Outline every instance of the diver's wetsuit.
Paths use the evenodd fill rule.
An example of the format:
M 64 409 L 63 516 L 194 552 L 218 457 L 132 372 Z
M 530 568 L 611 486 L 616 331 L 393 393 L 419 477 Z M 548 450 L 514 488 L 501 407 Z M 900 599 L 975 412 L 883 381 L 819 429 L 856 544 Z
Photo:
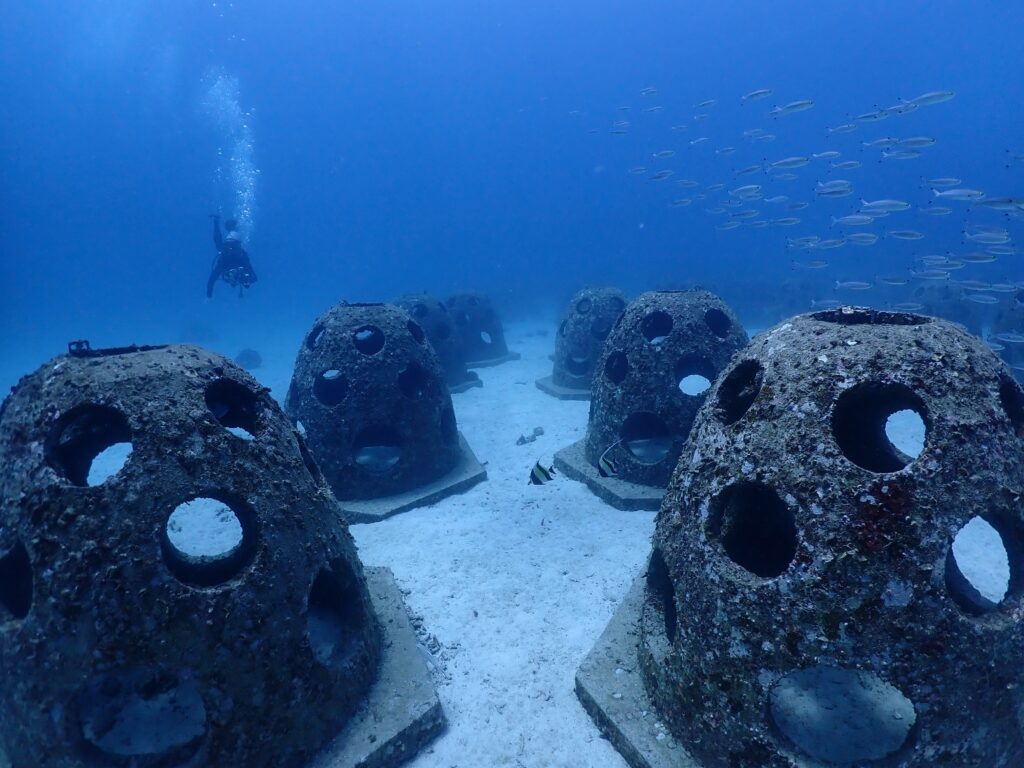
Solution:
M 253 269 L 248 255 L 237 236 L 230 232 L 226 239 L 221 235 L 219 218 L 214 218 L 213 227 L 213 239 L 218 254 L 208 280 L 206 294 L 208 298 L 212 297 L 214 286 L 217 280 L 223 277 L 233 284 L 249 287 L 253 283 L 257 281 L 257 277 Z

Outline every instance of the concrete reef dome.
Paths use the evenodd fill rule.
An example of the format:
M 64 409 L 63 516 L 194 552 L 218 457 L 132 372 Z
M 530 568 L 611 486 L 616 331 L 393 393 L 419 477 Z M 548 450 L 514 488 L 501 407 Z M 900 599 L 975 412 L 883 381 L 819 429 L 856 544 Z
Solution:
M 342 302 L 318 317 L 299 349 L 286 403 L 287 413 L 301 425 L 322 472 L 339 499 L 370 499 L 399 493 L 438 479 L 454 468 L 460 459 L 459 437 L 451 399 L 437 355 L 431 347 L 422 326 L 399 307 L 382 304 L 348 304 Z
M 585 449 L 586 460 L 595 467 L 604 453 L 617 464 L 619 477 L 630 482 L 653 486 L 666 486 L 696 414 L 705 397 L 704 391 L 734 355 L 747 342 L 747 335 L 729 307 L 720 298 L 705 290 L 646 292 L 628 306 L 606 340 L 594 380 Z
M 349 721 L 376 676 L 381 655 L 380 630 L 352 540 L 303 441 L 265 389 L 239 367 L 216 355 L 188 345 L 103 351 L 55 358 L 18 383 L 0 411 L 0 748 L 15 766 L 133 766 L 302 766 Z
M 705 768 L 748 766 L 1024 766 L 1024 670 L 1020 664 L 1024 629 L 1024 394 L 1005 366 L 978 340 L 945 321 L 917 315 L 847 307 L 794 318 L 758 336 L 718 379 L 697 419 L 658 516 L 642 609 L 640 655 L 642 675 L 659 717 Z M 985 552 L 990 575 L 978 574 L 972 546 Z M 916 441 L 895 429 L 897 419 L 917 428 Z
M 457 335 L 463 348 L 467 364 L 471 367 L 484 367 L 519 358 L 518 353 L 510 353 L 506 343 L 502 321 L 488 297 L 478 292 L 468 292 L 450 296 L 446 302 Z
M 437 354 L 443 370 L 446 383 L 452 392 L 460 392 L 475 386 L 481 386 L 479 376 L 466 368 L 466 352 L 462 345 L 462 336 L 456 333 L 453 319 L 446 305 L 438 299 L 428 294 L 407 294 L 394 299 L 391 303 L 405 310 L 415 322 L 423 328 L 431 345 Z
M 536 382 L 539 388 L 561 399 L 589 399 L 592 381 L 605 341 L 627 304 L 625 296 L 619 289 L 612 287 L 584 287 L 572 297 L 565 309 L 556 334 L 554 363 L 552 375 Z

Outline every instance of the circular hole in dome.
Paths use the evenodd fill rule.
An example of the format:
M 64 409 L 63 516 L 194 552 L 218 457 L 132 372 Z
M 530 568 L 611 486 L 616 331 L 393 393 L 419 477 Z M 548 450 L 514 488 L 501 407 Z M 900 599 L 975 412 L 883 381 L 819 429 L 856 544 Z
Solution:
M 356 578 L 347 564 L 340 560 L 332 563 L 330 568 L 321 569 L 314 580 L 309 593 L 307 603 L 307 638 L 314 655 L 320 663 L 329 666 L 345 667 L 353 663 L 363 652 L 366 641 L 367 617 L 362 593 Z
M 589 298 L 581 298 L 576 304 L 576 309 L 577 313 L 582 314 L 586 314 L 590 312 L 592 308 L 593 304 L 592 300 Z
M 707 326 L 715 336 L 721 339 L 726 338 L 732 326 L 732 323 L 727 314 L 721 310 L 716 308 L 710 308 L 705 312 L 704 319 Z
M 703 395 L 710 386 L 715 375 L 715 371 L 711 361 L 701 355 L 685 355 L 679 359 L 675 366 L 675 375 L 678 387 L 683 394 L 694 397 Z
M 621 384 L 625 379 L 629 371 L 629 363 L 626 355 L 623 351 L 616 350 L 607 357 L 604 368 L 606 377 L 614 384 Z
M 989 521 L 974 515 L 956 534 L 947 555 L 945 566 L 945 583 L 950 596 L 961 609 L 970 614 L 979 615 L 995 610 L 1005 600 L 1020 560 L 1020 548 L 1011 537 L 1006 537 Z
M 898 312 L 884 311 L 861 307 L 844 306 L 833 309 L 812 313 L 811 318 L 818 321 L 847 325 L 920 325 L 930 323 L 932 318 L 905 312 Z
M 661 612 L 664 623 L 666 637 L 670 643 L 674 643 L 677 634 L 678 622 L 674 585 L 672 583 L 667 566 L 659 549 L 655 548 L 652 553 L 647 570 L 647 589 L 649 597 L 653 598 L 655 607 Z
M 421 320 L 428 315 L 429 311 L 425 304 L 418 302 L 413 304 L 410 310 L 411 317 Z
M 590 326 L 590 333 L 591 337 L 600 342 L 604 341 L 610 333 L 612 328 L 612 319 L 599 317 L 594 319 Z
M 793 513 L 772 488 L 759 483 L 739 483 L 726 488 L 715 500 L 708 524 L 710 536 L 719 540 L 728 557 L 735 563 L 751 573 L 763 578 L 772 578 L 785 573 L 797 551 L 797 531 Z
M 450 405 L 442 412 L 441 419 L 441 431 L 442 439 L 446 444 L 451 445 L 458 441 L 458 432 L 456 418 L 453 407 Z
M 410 320 L 407 325 L 409 331 L 416 342 L 422 344 L 425 339 L 425 334 L 421 326 L 414 321 Z
M 926 430 L 924 422 L 918 413 L 909 409 L 904 409 L 893 413 L 887 417 L 884 429 L 887 437 L 897 451 L 903 454 L 912 460 L 917 458 L 923 450 Z
M 614 296 L 608 299 L 608 303 L 613 313 L 620 313 L 626 308 L 626 301 L 620 297 Z
M 335 407 L 343 401 L 348 391 L 347 379 L 341 371 L 336 369 L 329 369 L 322 372 L 314 379 L 313 392 L 316 399 L 323 405 L 327 407 Z
M 1024 395 L 1019 384 L 1008 376 L 1000 376 L 999 396 L 1002 406 L 1016 433 L 1020 436 L 1024 436 Z
M 490 345 L 494 342 L 490 333 L 486 331 L 480 331 L 480 337 L 481 341 L 486 345 Z
M 27 550 L 21 542 L 17 541 L 7 552 L 0 556 L 0 607 L 15 619 L 24 619 L 28 614 L 32 604 L 33 586 L 31 563 Z M 0 622 L 4 619 L 2 611 L 0 613 Z
M 258 396 L 247 387 L 231 379 L 221 378 L 212 382 L 207 386 L 204 394 L 206 405 L 216 420 L 227 430 L 236 436 L 246 440 L 252 440 L 260 425 L 260 404 Z
M 451 335 L 451 327 L 445 322 L 440 322 L 435 327 L 435 335 L 438 340 L 447 340 Z
M 729 425 L 734 423 L 744 416 L 753 403 L 762 386 L 765 371 L 757 360 L 746 360 L 737 364 L 723 379 L 718 389 L 716 412 L 723 424 Z
M 371 325 L 365 325 L 355 330 L 352 336 L 353 342 L 357 350 L 361 353 L 368 356 L 376 354 L 383 349 L 385 342 L 385 337 L 383 331 L 378 327 Z
M 565 338 L 567 326 L 567 320 L 564 320 L 560 323 L 558 331 L 558 335 Z
M 672 447 L 673 437 L 664 420 L 656 414 L 649 412 L 637 412 L 627 418 L 619 431 L 622 444 L 634 459 L 643 464 L 654 465 L 664 460 Z
M 470 318 L 468 314 L 464 312 L 459 312 L 455 314 L 455 321 L 456 325 L 465 326 L 469 324 Z
M 429 374 L 422 366 L 415 362 L 411 362 L 399 373 L 398 380 L 399 389 L 405 397 L 415 400 L 421 399 L 427 391 L 431 380 Z
M 568 373 L 573 376 L 580 377 L 585 376 L 591 372 L 590 358 L 587 354 L 571 353 L 565 356 L 564 362 L 565 368 Z
M 383 473 L 396 466 L 400 460 L 402 452 L 402 443 L 401 436 L 394 428 L 382 425 L 372 425 L 362 429 L 357 433 L 353 442 L 353 457 L 356 464 L 367 471 L 377 473 Z
M 711 385 L 711 381 L 707 378 L 698 374 L 690 374 L 680 379 L 678 387 L 682 393 L 689 396 L 699 396 L 704 394 Z
M 641 322 L 641 331 L 646 339 L 653 344 L 661 344 L 671 332 L 673 327 L 673 320 L 669 314 L 661 310 L 656 310 L 647 314 Z
M 45 452 L 49 465 L 73 485 L 84 487 L 98 485 L 119 472 L 131 453 L 131 430 L 125 415 L 118 410 L 108 406 L 86 403 L 69 410 L 58 422 L 46 441 Z
M 914 412 L 924 425 L 925 438 L 927 431 L 927 416 L 924 404 L 920 397 L 905 385 L 894 383 L 865 382 L 852 387 L 841 394 L 836 403 L 832 417 L 832 432 L 845 457 L 861 468 L 878 473 L 896 472 L 907 466 L 915 458 L 898 449 L 887 434 L 886 427 L 891 415 L 907 410 Z M 906 446 L 909 441 L 901 437 L 900 442 Z M 906 423 L 911 420 L 904 416 L 900 420 Z
M 82 737 L 88 751 L 117 765 L 182 765 L 196 754 L 207 731 L 207 715 L 197 680 L 140 669 L 104 673 L 93 678 L 80 693 L 78 710 Z
M 206 587 L 221 584 L 231 579 L 247 565 L 256 549 L 256 525 L 254 513 L 240 501 L 230 501 L 209 497 L 196 497 L 178 505 L 169 516 L 164 528 L 161 544 L 166 564 L 176 578 L 187 584 Z
M 881 760 L 899 751 L 908 740 L 916 720 L 916 712 L 912 701 L 896 688 L 874 673 L 827 666 L 815 666 L 789 673 L 776 682 L 769 694 L 769 715 L 780 732 L 800 750 L 816 760 L 837 765 L 852 765 Z
M 319 345 L 325 331 L 325 325 L 322 323 L 317 323 L 310 331 L 306 338 L 306 345 L 309 350 L 314 350 Z

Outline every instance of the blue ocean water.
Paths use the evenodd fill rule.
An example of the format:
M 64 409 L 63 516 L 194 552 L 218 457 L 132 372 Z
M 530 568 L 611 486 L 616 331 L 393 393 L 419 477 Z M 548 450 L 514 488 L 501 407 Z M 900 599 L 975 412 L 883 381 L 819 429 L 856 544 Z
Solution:
M 507 317 L 556 314 L 571 291 L 588 282 L 615 283 L 629 292 L 696 283 L 718 290 L 751 323 L 762 325 L 808 307 L 809 299 L 885 304 L 906 300 L 915 284 L 838 295 L 833 283 L 920 268 L 914 258 L 985 249 L 963 241 L 965 226 L 1006 228 L 1010 248 L 1021 227 L 1019 212 L 994 211 L 959 201 L 944 218 L 919 214 L 934 198 L 925 179 L 952 177 L 990 197 L 1022 196 L 1024 83 L 1016 75 L 1024 6 L 1016 2 L 717 2 L 483 3 L 157 2 L 44 0 L 8 7 L 0 31 L 0 277 L 5 382 L 61 351 L 69 338 L 89 338 L 99 345 L 251 337 L 286 327 L 300 333 L 322 309 L 340 300 L 382 300 L 404 291 L 427 290 L 442 296 L 471 287 L 491 294 Z M 260 281 L 240 300 L 222 283 L 208 303 L 203 291 L 213 255 L 208 213 L 238 216 Z M 787 248 L 787 237 L 843 237 L 829 219 L 857 212 L 860 200 L 901 199 L 913 207 L 876 222 L 877 244 L 818 252 Z M 744 184 L 762 184 L 758 220 L 799 217 L 799 225 L 715 229 L 736 210 L 707 214 Z M 863 166 L 840 171 L 814 159 L 785 182 L 763 171 L 737 178 L 736 168 L 834 150 Z M 1020 255 L 999 255 L 995 263 L 970 264 L 950 277 L 994 282 L 1021 280 Z M 880 151 L 861 144 L 881 137 L 936 139 L 913 159 L 879 161 Z M 942 89 L 956 92 L 951 100 L 866 123 L 854 117 Z M 850 197 L 818 199 L 815 184 L 840 177 L 852 182 Z M 771 107 L 813 98 L 813 109 L 772 119 Z M 892 229 L 920 231 L 923 239 L 908 242 L 887 236 Z M 794 269 L 792 261 L 828 260 L 821 270 Z M 855 132 L 827 137 L 827 128 L 852 122 Z M 770 87 L 770 97 L 742 102 L 744 93 Z M 743 136 L 754 128 L 776 136 L 772 142 Z

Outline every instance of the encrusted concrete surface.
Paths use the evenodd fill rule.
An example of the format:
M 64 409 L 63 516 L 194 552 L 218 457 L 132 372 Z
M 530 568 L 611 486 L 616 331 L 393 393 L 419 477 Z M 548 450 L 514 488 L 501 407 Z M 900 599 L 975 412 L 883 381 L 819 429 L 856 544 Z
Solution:
M 191 346 L 170 347 L 54 359 L 20 381 L 0 411 L 0 712 L 0 739 L 14 765 L 60 768 L 93 764 L 145 768 L 168 765 L 301 766 L 350 719 L 377 673 L 381 633 L 353 542 L 303 441 L 265 389 L 233 362 Z M 197 551 L 176 536 L 191 505 L 205 499 L 219 505 L 219 515 L 238 532 L 230 548 Z M 125 450 L 127 457 L 115 475 L 96 477 L 91 464 L 108 448 Z
M 519 355 L 508 350 L 502 322 L 488 297 L 477 292 L 467 292 L 449 297 L 446 302 L 455 330 L 465 354 L 466 363 L 469 368 L 488 367 L 519 359 Z
M 462 456 L 452 401 L 435 351 L 431 348 L 423 328 L 403 310 L 390 305 L 342 304 L 332 308 L 318 318 L 299 349 L 286 403 L 288 414 L 303 426 L 310 447 L 337 498 L 343 502 L 393 496 L 433 482 L 452 471 Z
M 617 476 L 602 477 L 599 472 L 586 458 L 585 438 L 556 452 L 554 458 L 554 467 L 567 477 L 586 484 L 594 494 L 615 508 L 625 510 L 659 510 L 664 494 L 664 488 L 629 482 Z
M 576 693 L 581 703 L 602 731 L 632 768 L 701 768 L 675 739 L 660 719 L 644 685 L 637 656 L 640 613 L 643 602 L 644 580 L 641 576 L 634 583 L 593 648 L 583 661 L 576 675 Z
M 443 370 L 446 382 L 452 393 L 465 391 L 470 388 L 482 386 L 482 382 L 477 374 L 467 369 L 466 362 L 466 354 L 461 335 L 455 332 L 453 321 L 447 306 L 437 298 L 428 294 L 406 294 L 393 300 L 393 304 L 405 310 L 424 330 L 431 345 L 437 354 Z
M 413 756 L 444 730 L 445 718 L 429 671 L 421 653 L 400 592 L 389 568 L 366 568 L 365 573 L 371 599 L 382 630 L 382 656 L 378 676 L 361 705 L 345 728 L 317 759 L 310 762 L 310 768 L 394 768 Z
M 594 379 L 586 446 L 586 458 L 595 467 L 604 454 L 616 465 L 618 476 L 631 482 L 663 487 L 667 484 L 705 394 L 689 394 L 680 385 L 689 377 L 703 377 L 706 387 L 728 363 L 733 354 L 747 343 L 747 337 L 738 319 L 720 298 L 704 290 L 647 292 L 630 304 L 608 336 Z
M 460 435 L 459 439 L 460 457 L 455 466 L 444 476 L 410 490 L 395 495 L 363 500 L 349 500 L 340 505 L 346 518 L 349 523 L 367 523 L 376 522 L 410 509 L 435 503 L 448 496 L 465 491 L 474 485 L 486 479 L 486 470 L 480 463 L 464 438 Z
M 550 387 L 536 382 L 542 390 L 557 397 L 566 392 L 586 391 L 588 400 L 591 385 L 605 341 L 626 307 L 625 295 L 619 289 L 611 287 L 584 287 L 573 296 L 565 309 L 556 334 L 554 361 Z
M 1024 394 L 1005 366 L 980 341 L 946 321 L 908 314 L 845 308 L 795 318 L 758 336 L 718 379 L 697 419 L 658 516 L 641 624 L 640 659 L 647 688 L 668 727 L 705 768 L 789 768 L 830 764 L 914 767 L 945 765 L 1002 768 L 1024 765 L 1022 650 L 1024 635 Z M 1009 574 L 1004 594 L 983 593 L 958 562 L 953 546 L 957 532 L 984 520 L 1005 548 Z M 886 430 L 890 415 L 914 411 L 925 427 L 923 450 L 891 443 Z

